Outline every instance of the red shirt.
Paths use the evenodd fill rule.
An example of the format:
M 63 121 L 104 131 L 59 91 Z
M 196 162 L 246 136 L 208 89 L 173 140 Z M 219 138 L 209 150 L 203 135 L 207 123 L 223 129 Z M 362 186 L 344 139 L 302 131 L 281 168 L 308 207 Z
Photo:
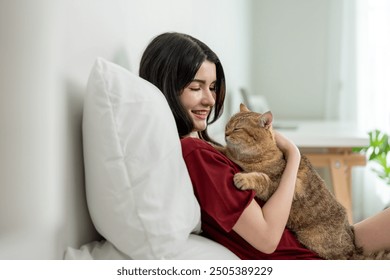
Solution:
M 243 211 L 254 198 L 261 207 L 264 203 L 255 198 L 255 191 L 243 191 L 238 189 L 234 186 L 233 179 L 234 174 L 241 171 L 239 167 L 229 159 L 206 142 L 199 139 L 187 137 L 181 140 L 183 156 L 187 166 L 195 193 L 201 208 L 202 234 L 206 237 L 212 239 L 228 248 L 241 259 L 318 259 L 319 257 L 312 251 L 306 248 L 298 241 L 293 233 L 285 228 L 278 247 L 273 254 L 266 254 L 256 249 L 243 239 L 232 229 Z

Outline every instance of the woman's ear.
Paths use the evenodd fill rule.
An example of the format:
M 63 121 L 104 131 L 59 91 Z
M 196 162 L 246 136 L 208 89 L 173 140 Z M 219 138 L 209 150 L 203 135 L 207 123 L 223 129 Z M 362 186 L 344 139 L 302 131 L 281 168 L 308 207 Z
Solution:
M 260 118 L 260 123 L 261 127 L 263 127 L 267 129 L 271 127 L 273 119 L 273 116 L 271 111 L 266 111 L 268 112 L 263 113 Z

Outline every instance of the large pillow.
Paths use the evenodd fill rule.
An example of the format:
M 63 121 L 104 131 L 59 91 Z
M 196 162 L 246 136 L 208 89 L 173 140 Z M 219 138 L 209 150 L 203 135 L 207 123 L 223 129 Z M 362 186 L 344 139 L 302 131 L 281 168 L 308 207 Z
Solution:
M 200 209 L 193 192 L 191 182 L 182 156 L 180 143 L 174 119 L 164 96 L 155 86 L 117 65 L 98 57 L 93 67 L 89 77 L 84 106 L 83 123 L 83 140 L 87 197 L 88 207 L 94 224 L 98 232 L 121 251 L 133 259 L 169 259 L 174 257 L 186 243 L 190 233 L 196 229 L 200 222 Z

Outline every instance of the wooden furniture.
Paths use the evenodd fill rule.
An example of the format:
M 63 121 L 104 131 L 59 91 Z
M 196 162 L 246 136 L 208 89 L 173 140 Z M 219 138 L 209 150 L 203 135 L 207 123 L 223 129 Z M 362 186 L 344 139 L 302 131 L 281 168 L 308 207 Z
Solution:
M 354 166 L 363 166 L 367 163 L 364 155 L 352 152 L 352 147 L 358 147 L 367 146 L 369 142 L 368 135 L 364 131 L 360 131 L 354 123 L 326 121 L 282 121 L 274 121 L 274 128 L 282 133 L 294 142 L 300 148 L 301 152 L 307 156 L 315 167 L 329 167 L 333 187 L 333 191 L 336 197 L 347 210 L 348 216 L 351 223 L 353 223 L 351 189 L 351 168 Z

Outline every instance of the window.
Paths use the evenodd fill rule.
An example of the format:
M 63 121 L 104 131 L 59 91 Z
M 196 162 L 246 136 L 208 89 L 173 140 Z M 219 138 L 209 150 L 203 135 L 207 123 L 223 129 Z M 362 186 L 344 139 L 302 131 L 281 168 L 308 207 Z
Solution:
M 357 117 L 359 125 L 366 130 L 380 129 L 388 133 L 390 132 L 390 0 L 357 0 L 357 15 L 356 19 L 357 41 L 356 49 L 357 53 L 356 59 L 357 71 L 356 87 L 357 89 Z

